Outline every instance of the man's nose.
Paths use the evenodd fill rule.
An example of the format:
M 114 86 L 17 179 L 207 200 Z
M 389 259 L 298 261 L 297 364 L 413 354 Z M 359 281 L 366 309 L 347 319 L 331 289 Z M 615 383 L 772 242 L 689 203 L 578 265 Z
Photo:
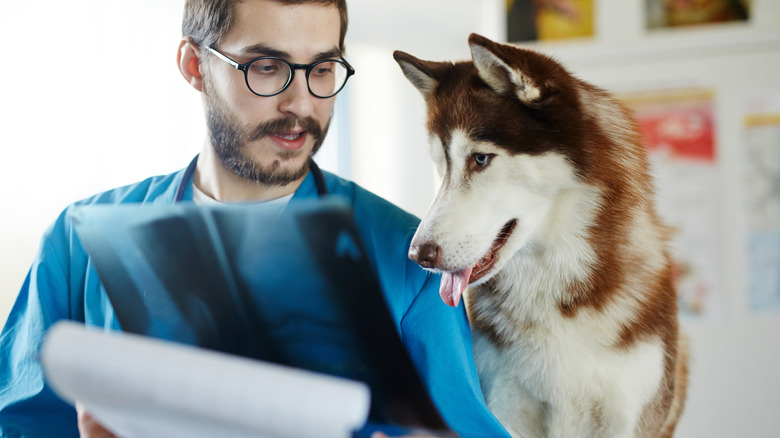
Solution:
M 305 71 L 297 71 L 289 86 L 280 95 L 280 99 L 279 110 L 287 115 L 293 115 L 299 118 L 304 118 L 312 116 L 313 108 L 313 99 L 317 99 L 309 91 Z

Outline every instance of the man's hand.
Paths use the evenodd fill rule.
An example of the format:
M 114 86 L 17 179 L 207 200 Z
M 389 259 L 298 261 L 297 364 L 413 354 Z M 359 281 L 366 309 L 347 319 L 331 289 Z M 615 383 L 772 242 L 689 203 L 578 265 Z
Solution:
M 78 428 L 81 438 L 117 438 L 116 435 L 105 428 L 99 423 L 87 412 L 82 404 L 77 402 L 76 405 L 78 425 Z

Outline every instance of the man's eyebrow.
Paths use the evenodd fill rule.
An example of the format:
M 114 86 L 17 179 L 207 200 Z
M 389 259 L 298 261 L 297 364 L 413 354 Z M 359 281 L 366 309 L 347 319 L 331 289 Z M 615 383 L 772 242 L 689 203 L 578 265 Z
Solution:
M 258 44 L 250 46 L 243 49 L 243 53 L 251 55 L 264 56 L 271 56 L 281 58 L 289 61 L 291 59 L 291 55 L 287 52 L 273 48 L 264 44 Z M 334 48 L 317 54 L 313 57 L 312 61 L 327 59 L 339 59 L 341 56 L 341 52 L 338 48 Z
M 314 60 L 333 59 L 340 59 L 342 55 L 341 51 L 336 48 L 334 48 L 328 51 L 322 52 L 321 52 L 314 56 Z
M 276 49 L 270 47 L 264 44 L 257 44 L 244 48 L 242 52 L 246 54 L 250 54 L 262 56 L 271 56 L 278 57 L 284 59 L 289 59 L 290 57 L 289 53 Z

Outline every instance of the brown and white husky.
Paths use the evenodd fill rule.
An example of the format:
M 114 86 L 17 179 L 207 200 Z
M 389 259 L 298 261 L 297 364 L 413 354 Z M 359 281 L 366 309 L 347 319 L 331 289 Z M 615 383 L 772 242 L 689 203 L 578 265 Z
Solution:
M 679 328 L 672 268 L 667 246 L 669 232 L 656 213 L 649 163 L 631 114 L 604 91 L 572 76 L 564 67 L 545 55 L 471 35 L 469 41 L 473 62 L 432 62 L 397 51 L 393 55 L 410 81 L 426 100 L 432 157 L 443 182 L 413 239 L 408 256 L 425 268 L 442 274 L 440 293 L 444 302 L 456 307 L 467 285 L 466 304 L 472 326 L 475 359 L 488 406 L 513 435 L 519 437 L 671 437 L 683 409 L 687 380 L 687 347 Z

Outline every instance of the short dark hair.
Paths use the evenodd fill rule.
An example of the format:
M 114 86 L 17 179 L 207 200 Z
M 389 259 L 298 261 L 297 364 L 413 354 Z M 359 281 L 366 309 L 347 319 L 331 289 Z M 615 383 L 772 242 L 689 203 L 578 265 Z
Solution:
M 191 38 L 196 45 L 209 46 L 215 45 L 229 29 L 233 22 L 234 7 L 237 2 L 246 0 L 186 0 L 184 10 L 182 25 L 182 36 Z M 303 4 L 310 3 L 337 7 L 340 15 L 340 29 L 339 48 L 343 53 L 348 20 L 346 0 L 272 0 L 286 4 Z

